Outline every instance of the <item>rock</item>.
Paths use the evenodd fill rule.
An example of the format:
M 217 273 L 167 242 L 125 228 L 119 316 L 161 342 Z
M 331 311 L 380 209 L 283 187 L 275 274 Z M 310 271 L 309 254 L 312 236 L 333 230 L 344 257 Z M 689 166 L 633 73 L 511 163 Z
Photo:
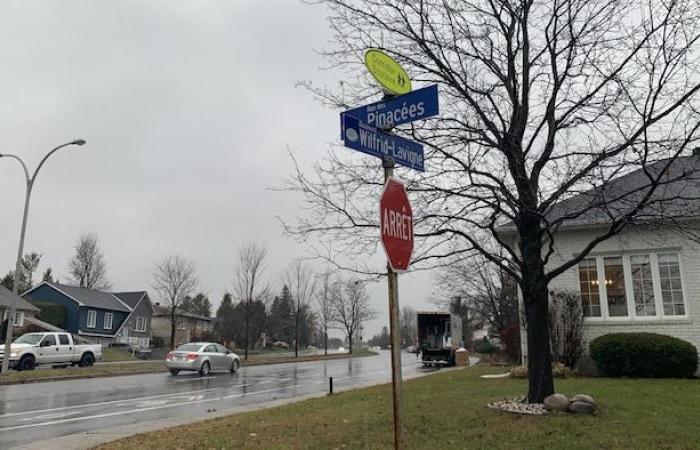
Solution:
M 574 401 L 569 405 L 568 410 L 573 413 L 582 414 L 594 414 L 596 409 L 595 405 L 587 402 L 579 401 Z
M 591 404 L 595 407 L 597 405 L 595 401 L 592 396 L 585 394 L 577 394 L 572 397 L 571 401 L 574 402 L 583 402 Z
M 570 402 L 567 396 L 562 394 L 552 394 L 544 399 L 544 406 L 547 410 L 552 411 L 566 412 L 570 404 Z

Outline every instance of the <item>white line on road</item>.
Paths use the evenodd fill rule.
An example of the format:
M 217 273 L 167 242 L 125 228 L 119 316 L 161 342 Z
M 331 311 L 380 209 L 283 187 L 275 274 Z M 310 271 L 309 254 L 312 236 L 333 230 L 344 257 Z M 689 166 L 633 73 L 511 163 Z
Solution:
M 95 406 L 109 405 L 123 403 L 127 403 L 137 401 L 167 397 L 201 393 L 224 389 L 225 388 L 211 388 L 209 389 L 188 391 L 139 397 L 134 397 L 125 399 L 109 401 L 87 403 L 69 406 L 45 409 L 2 414 L 0 418 L 9 417 L 32 414 L 43 413 L 90 407 Z M 231 387 L 237 388 L 249 386 L 247 383 L 243 385 L 236 385 Z
M 0 432 L 34 427 L 54 425 L 65 423 L 95 419 L 135 413 L 175 407 L 185 405 L 191 405 L 197 403 L 226 400 L 228 399 L 277 391 L 300 387 L 303 385 L 289 386 L 259 391 L 228 395 L 216 398 L 204 399 L 190 402 L 190 401 L 150 407 L 109 413 L 99 414 L 90 416 L 70 418 L 33 424 L 22 425 L 0 428 Z
M 214 376 L 207 376 L 205 377 L 195 377 L 184 379 L 174 380 L 174 382 L 179 383 L 183 382 L 198 381 L 214 378 L 217 378 Z

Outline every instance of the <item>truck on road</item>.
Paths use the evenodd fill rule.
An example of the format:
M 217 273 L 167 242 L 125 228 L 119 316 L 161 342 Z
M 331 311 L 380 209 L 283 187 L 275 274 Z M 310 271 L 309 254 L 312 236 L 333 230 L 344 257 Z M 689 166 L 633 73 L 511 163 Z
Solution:
M 417 314 L 417 320 L 419 351 L 420 360 L 423 366 L 437 367 L 444 366 L 451 366 L 455 365 L 455 353 L 462 345 L 462 322 L 460 317 L 454 314 L 448 312 L 436 311 L 419 311 Z
M 95 362 L 102 359 L 102 345 L 76 344 L 71 334 L 64 332 L 43 332 L 41 333 L 27 333 L 18 338 L 12 343 L 9 358 L 9 367 L 18 370 L 32 370 L 39 365 L 45 365 L 55 367 L 73 365 L 84 367 L 92 366 Z M 6 355 L 0 346 L 0 360 Z

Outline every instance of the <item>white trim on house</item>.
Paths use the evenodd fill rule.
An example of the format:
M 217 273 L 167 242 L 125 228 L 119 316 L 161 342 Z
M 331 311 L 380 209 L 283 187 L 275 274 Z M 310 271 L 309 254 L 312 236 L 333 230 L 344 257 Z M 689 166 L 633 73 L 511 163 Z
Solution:
M 90 308 L 87 312 L 86 328 L 96 328 L 97 311 Z
M 23 310 L 16 309 L 15 312 L 15 316 L 13 322 L 13 327 L 23 327 L 24 325 L 24 321 L 25 317 L 24 312 Z M 3 321 L 7 320 L 9 314 L 9 310 L 8 309 L 4 309 L 3 317 Z
M 125 307 L 128 309 L 129 313 L 133 312 L 136 309 L 134 308 L 132 309 L 131 307 L 120 299 L 115 294 L 110 292 L 109 294 L 113 297 L 120 303 Z M 140 303 L 140 299 L 139 302 L 137 302 L 136 306 L 138 306 L 138 303 Z
M 109 312 L 105 312 L 104 316 L 103 325 L 103 329 L 107 330 L 111 330 L 112 329 L 113 321 L 113 313 Z
M 122 329 L 130 319 L 132 314 L 134 314 L 138 308 L 141 303 L 147 296 L 148 295 L 146 291 L 144 291 L 143 294 L 139 300 L 135 305 L 126 318 L 121 324 L 119 328 L 115 333 L 115 336 L 119 334 L 122 330 Z M 153 314 L 153 305 L 151 304 L 150 306 L 151 314 Z M 138 332 L 145 332 L 146 330 L 141 331 L 136 329 L 133 331 Z

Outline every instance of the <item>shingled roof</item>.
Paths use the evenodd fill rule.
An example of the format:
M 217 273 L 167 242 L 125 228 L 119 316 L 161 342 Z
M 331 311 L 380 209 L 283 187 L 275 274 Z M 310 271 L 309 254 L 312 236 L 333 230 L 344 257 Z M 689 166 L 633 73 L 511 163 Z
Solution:
M 6 288 L 0 285 L 0 307 L 4 309 L 6 308 L 9 309 L 14 301 L 17 310 L 37 312 L 41 310 L 27 301 Z
M 131 308 L 117 297 L 111 293 L 90 289 L 60 284 L 53 282 L 46 282 L 48 285 L 72 298 L 82 306 L 126 312 L 131 312 Z

